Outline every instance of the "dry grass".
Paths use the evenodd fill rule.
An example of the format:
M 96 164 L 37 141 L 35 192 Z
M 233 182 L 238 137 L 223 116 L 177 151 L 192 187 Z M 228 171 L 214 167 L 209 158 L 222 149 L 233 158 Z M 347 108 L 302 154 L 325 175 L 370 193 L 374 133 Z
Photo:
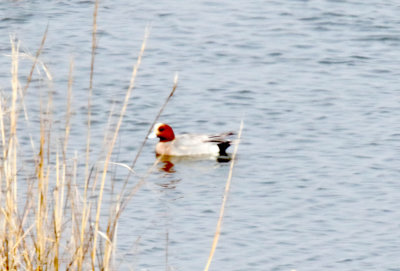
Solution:
M 69 157 L 68 144 L 71 127 L 71 111 L 74 62 L 71 59 L 66 107 L 65 125 L 62 140 L 53 140 L 52 130 L 53 122 L 51 89 L 46 101 L 41 101 L 40 128 L 39 140 L 35 143 L 30 134 L 34 159 L 27 159 L 25 151 L 19 144 L 19 139 L 26 131 L 18 130 L 20 110 L 24 111 L 25 121 L 29 123 L 29 116 L 24 103 L 24 97 L 27 92 L 37 63 L 46 39 L 47 28 L 35 57 L 26 84 L 22 88 L 19 79 L 19 70 L 20 58 L 19 43 L 11 39 L 11 80 L 10 98 L 3 95 L 0 100 L 0 129 L 1 139 L 0 182 L 0 270 L 112 270 L 115 245 L 117 223 L 121 213 L 121 209 L 140 187 L 158 162 L 158 159 L 143 178 L 139 180 L 136 186 L 130 188 L 124 187 L 119 197 L 106 214 L 102 208 L 104 191 L 107 180 L 113 182 L 109 169 L 113 152 L 134 85 L 135 80 L 146 45 L 148 33 L 147 30 L 138 59 L 133 69 L 130 84 L 125 96 L 116 124 L 108 127 L 115 127 L 112 131 L 108 131 L 112 136 L 105 143 L 105 159 L 100 166 L 90 166 L 90 131 L 92 79 L 94 66 L 96 21 L 94 19 L 92 56 L 88 110 L 86 164 L 87 171 L 82 179 L 78 169 L 77 155 Z M 21 167 L 30 172 L 28 177 L 18 172 Z M 96 2 L 94 17 L 97 13 L 97 3 Z

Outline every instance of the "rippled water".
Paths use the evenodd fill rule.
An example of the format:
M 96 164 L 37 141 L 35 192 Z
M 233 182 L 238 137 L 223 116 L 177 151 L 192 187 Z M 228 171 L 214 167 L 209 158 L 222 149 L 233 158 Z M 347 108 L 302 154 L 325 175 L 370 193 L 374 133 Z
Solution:
M 400 64 L 400 7 L 397 1 L 186 1 L 115 1 L 105 0 L 100 3 L 98 20 L 99 36 L 94 75 L 93 120 L 93 149 L 100 149 L 108 114 L 114 102 L 122 100 L 128 86 L 132 67 L 138 54 L 146 25 L 150 24 L 151 28 L 148 44 L 118 144 L 118 162 L 130 164 L 148 128 L 171 89 L 175 71 L 179 73 L 179 89 L 160 119 L 172 125 L 177 132 L 215 132 L 238 129 L 242 117 L 245 124 L 235 169 L 220 241 L 211 268 L 217 270 L 400 270 L 398 256 L 400 252 L 400 172 L 399 168 L 400 134 L 399 68 Z M 161 165 L 132 200 L 120 221 L 118 250 L 120 269 L 151 270 L 199 270 L 205 266 L 214 233 L 229 165 L 211 160 L 175 161 L 170 172 L 164 172 Z M 72 149 L 82 150 L 86 133 L 86 109 L 90 67 L 91 33 L 93 1 L 1 1 L 0 6 L 0 87 L 6 94 L 10 89 L 10 50 L 9 35 L 14 33 L 21 42 L 21 50 L 35 54 L 47 24 L 48 36 L 42 58 L 53 77 L 54 101 L 57 115 L 63 118 L 70 58 L 75 60 L 74 109 Z M 31 87 L 27 99 L 33 117 L 39 110 L 37 95 L 47 96 L 47 80 L 36 80 Z M 137 172 L 143 172 L 154 162 L 153 141 L 147 144 L 137 166 Z M 21 64 L 21 74 L 28 74 L 30 60 L 24 60 L 28 65 Z M 34 132 L 37 120 L 33 119 L 31 128 Z

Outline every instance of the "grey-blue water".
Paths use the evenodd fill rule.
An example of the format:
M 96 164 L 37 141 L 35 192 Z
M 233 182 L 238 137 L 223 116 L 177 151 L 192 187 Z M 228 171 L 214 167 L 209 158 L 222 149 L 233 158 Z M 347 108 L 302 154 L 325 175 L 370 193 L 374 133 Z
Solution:
M 95 61 L 93 97 L 93 132 L 92 147 L 95 152 L 101 148 L 108 115 L 114 103 L 119 107 L 128 87 L 132 68 L 139 52 L 146 25 L 151 27 L 147 48 L 136 81 L 136 86 L 121 129 L 114 161 L 130 164 L 151 123 L 171 89 L 175 72 L 179 74 L 179 88 L 159 120 L 174 126 L 176 132 L 219 132 L 238 129 L 241 118 L 245 125 L 234 172 L 220 239 L 210 270 L 388 270 L 400 270 L 400 99 L 400 6 L 398 1 L 326 1 L 152 1 L 104 0 L 100 2 L 98 18 L 98 48 Z M 164 172 L 161 164 L 130 202 L 120 220 L 117 257 L 119 270 L 201 270 L 205 266 L 211 246 L 229 167 L 228 163 L 206 160 L 176 162 L 170 172 Z M 74 58 L 73 113 L 70 149 L 81 152 L 85 147 L 87 93 L 89 82 L 93 1 L 1 1 L 0 6 L 0 89 L 7 94 L 10 90 L 10 34 L 20 39 L 21 52 L 35 54 L 47 25 L 50 29 L 41 59 L 52 76 L 52 84 L 47 80 L 43 67 L 39 65 L 26 97 L 31 119 L 29 133 L 37 134 L 37 116 L 40 109 L 40 96 L 47 97 L 48 88 L 53 89 L 55 114 L 62 124 L 65 112 L 69 62 Z M 135 169 L 142 175 L 155 160 L 153 150 L 156 141 L 148 141 Z M 26 79 L 32 61 L 22 57 L 20 65 L 21 83 Z M 28 146 L 28 138 L 22 138 L 20 144 Z

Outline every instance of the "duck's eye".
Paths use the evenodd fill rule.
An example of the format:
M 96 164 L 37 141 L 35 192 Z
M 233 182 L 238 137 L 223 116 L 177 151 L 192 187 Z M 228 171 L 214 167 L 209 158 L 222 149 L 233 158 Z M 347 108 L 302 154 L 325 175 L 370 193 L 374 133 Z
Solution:
M 165 130 L 165 128 L 161 127 L 157 130 L 159 130 L 161 132 Z

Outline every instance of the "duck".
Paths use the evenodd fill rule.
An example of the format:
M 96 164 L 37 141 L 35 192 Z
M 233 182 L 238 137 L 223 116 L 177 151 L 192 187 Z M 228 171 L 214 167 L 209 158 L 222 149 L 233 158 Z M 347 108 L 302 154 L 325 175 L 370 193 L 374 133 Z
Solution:
M 168 124 L 162 123 L 158 123 L 154 126 L 153 133 L 148 137 L 153 138 L 157 137 L 160 139 L 156 146 L 155 151 L 157 156 L 176 156 L 180 157 L 187 156 L 227 156 L 226 149 L 233 143 L 228 137 L 235 134 L 233 132 L 229 132 L 211 135 L 201 134 L 185 134 L 175 135 L 173 129 Z

